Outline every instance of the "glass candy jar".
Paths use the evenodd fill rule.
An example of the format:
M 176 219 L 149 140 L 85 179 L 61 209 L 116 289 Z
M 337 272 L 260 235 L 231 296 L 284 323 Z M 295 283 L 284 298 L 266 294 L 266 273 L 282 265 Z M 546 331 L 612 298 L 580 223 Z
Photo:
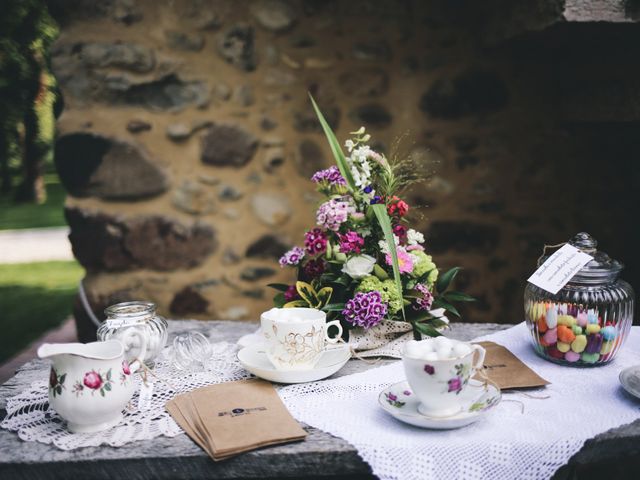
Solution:
M 136 329 L 147 338 L 147 351 L 145 356 L 142 360 L 149 366 L 153 365 L 155 359 L 164 347 L 167 341 L 167 333 L 168 325 L 167 321 L 156 313 L 156 305 L 150 302 L 132 301 L 113 305 L 105 309 L 106 319 L 97 330 L 97 340 L 104 341 L 110 339 L 121 339 L 129 329 Z M 126 355 L 128 361 L 132 361 L 138 357 L 139 351 L 139 344 L 124 345 L 128 348 Z
M 588 233 L 579 233 L 568 243 L 594 257 L 556 294 L 552 294 L 530 283 L 526 287 L 524 297 L 526 322 L 532 338 L 536 353 L 546 359 L 559 364 L 577 366 L 593 366 L 608 363 L 613 359 L 624 343 L 632 326 L 634 307 L 634 293 L 631 286 L 619 278 L 620 273 L 624 267 L 623 263 L 612 259 L 605 253 L 596 249 L 598 243 Z M 549 257 L 543 257 L 538 262 L 540 266 Z

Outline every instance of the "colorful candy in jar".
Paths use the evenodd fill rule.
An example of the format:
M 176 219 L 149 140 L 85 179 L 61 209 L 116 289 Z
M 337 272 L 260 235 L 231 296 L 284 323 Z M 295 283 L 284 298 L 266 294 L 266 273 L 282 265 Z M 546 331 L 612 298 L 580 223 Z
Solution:
M 534 324 L 534 333 L 538 339 L 538 346 L 543 354 L 555 360 L 563 360 L 572 364 L 579 363 L 594 364 L 613 351 L 618 333 L 615 322 L 609 321 L 603 325 L 602 317 L 593 309 L 586 309 L 580 305 L 570 304 L 540 303 L 530 306 L 529 313 L 534 314 L 544 312 Z

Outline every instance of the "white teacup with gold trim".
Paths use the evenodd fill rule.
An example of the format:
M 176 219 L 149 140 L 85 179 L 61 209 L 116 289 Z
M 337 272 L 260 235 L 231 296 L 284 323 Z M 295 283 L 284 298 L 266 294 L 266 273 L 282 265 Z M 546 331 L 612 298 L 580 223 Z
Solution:
M 267 357 L 277 370 L 309 370 L 314 368 L 328 344 L 333 344 L 338 342 L 343 332 L 342 326 L 338 320 L 326 322 L 326 313 L 312 308 L 273 308 L 261 315 L 261 328 L 265 343 L 265 348 Z M 334 337 L 329 336 L 328 329 L 333 326 L 337 328 L 337 332 Z

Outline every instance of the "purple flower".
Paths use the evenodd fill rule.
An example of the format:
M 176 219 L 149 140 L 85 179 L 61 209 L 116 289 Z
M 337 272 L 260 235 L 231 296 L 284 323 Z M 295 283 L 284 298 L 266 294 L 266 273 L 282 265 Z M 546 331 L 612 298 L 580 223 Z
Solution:
M 339 235 L 340 241 L 340 252 L 345 253 L 354 253 L 359 254 L 364 246 L 364 239 L 356 232 L 352 231 L 348 231 L 345 235 Z
M 415 304 L 413 305 L 413 309 L 418 310 L 423 310 L 428 311 L 431 309 L 434 299 L 433 294 L 429 290 L 427 286 L 423 284 L 417 284 L 414 289 L 418 290 L 422 294 L 422 298 L 415 299 Z
M 387 312 L 387 304 L 382 302 L 380 293 L 376 291 L 361 293 L 357 293 L 352 299 L 348 300 L 342 313 L 345 320 L 355 326 L 362 327 L 366 329 L 370 328 L 378 324 L 383 319 Z
M 295 285 L 290 285 L 284 293 L 284 298 L 286 302 L 290 302 L 300 297 L 298 293 Z
M 370 200 L 370 203 L 371 205 L 381 203 L 383 198 L 377 195 Z
M 314 255 L 324 253 L 326 250 L 327 240 L 327 236 L 320 228 L 315 228 L 305 233 L 305 241 L 304 241 L 306 250 L 310 255 Z
M 426 364 L 425 363 L 424 370 L 427 374 L 432 375 L 435 373 L 435 369 L 432 365 Z
M 319 276 L 326 271 L 326 262 L 321 258 L 313 259 L 308 261 L 304 266 L 303 270 L 307 278 L 311 279 Z
M 386 394 L 388 395 L 387 396 L 388 400 L 393 401 L 391 402 L 397 401 L 398 397 L 394 394 L 390 392 Z
M 410 392 L 412 391 L 406 390 L 402 393 L 406 396 L 411 396 L 412 393 Z
M 454 377 L 448 381 L 448 392 L 456 392 L 457 395 L 462 389 L 462 379 L 459 377 Z
M 296 246 L 287 252 L 280 258 L 279 263 L 281 267 L 288 266 L 294 266 L 298 265 L 305 255 L 305 251 L 300 247 Z
M 356 212 L 355 208 L 350 201 L 347 201 L 333 198 L 328 201 L 321 204 L 316 213 L 316 220 L 318 225 L 333 231 L 337 231 L 340 227 L 340 225 L 347 221 L 349 214 Z
M 372 192 L 373 191 L 373 187 L 370 185 L 368 186 L 363 189 L 364 193 L 368 193 L 367 194 Z
M 346 181 L 342 176 L 337 166 L 334 165 L 324 170 L 317 171 L 311 178 L 312 181 L 316 183 L 325 183 L 331 185 L 346 185 Z

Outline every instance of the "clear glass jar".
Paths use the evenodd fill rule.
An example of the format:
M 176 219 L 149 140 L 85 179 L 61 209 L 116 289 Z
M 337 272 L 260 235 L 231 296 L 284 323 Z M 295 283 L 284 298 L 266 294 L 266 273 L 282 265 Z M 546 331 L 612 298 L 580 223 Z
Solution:
M 612 360 L 625 342 L 632 324 L 634 309 L 634 293 L 632 287 L 626 282 L 620 279 L 619 275 L 624 266 L 621 262 L 611 259 L 606 253 L 596 250 L 597 242 L 588 233 L 579 233 L 568 243 L 593 256 L 593 260 L 586 264 L 558 293 L 554 295 L 530 283 L 525 288 L 524 298 L 526 322 L 537 354 L 546 359 L 559 364 L 575 366 L 593 366 L 605 364 Z M 542 257 L 539 262 L 540 266 L 549 257 Z
M 113 305 L 105 309 L 106 319 L 97 330 L 97 340 L 104 341 L 110 339 L 121 339 L 129 329 L 138 330 L 147 339 L 147 351 L 145 357 L 142 359 L 147 366 L 152 366 L 156 357 L 166 345 L 168 325 L 167 321 L 156 313 L 156 305 L 150 302 L 132 301 Z M 132 344 L 126 353 L 127 360 L 132 361 L 138 357 L 140 345 Z

